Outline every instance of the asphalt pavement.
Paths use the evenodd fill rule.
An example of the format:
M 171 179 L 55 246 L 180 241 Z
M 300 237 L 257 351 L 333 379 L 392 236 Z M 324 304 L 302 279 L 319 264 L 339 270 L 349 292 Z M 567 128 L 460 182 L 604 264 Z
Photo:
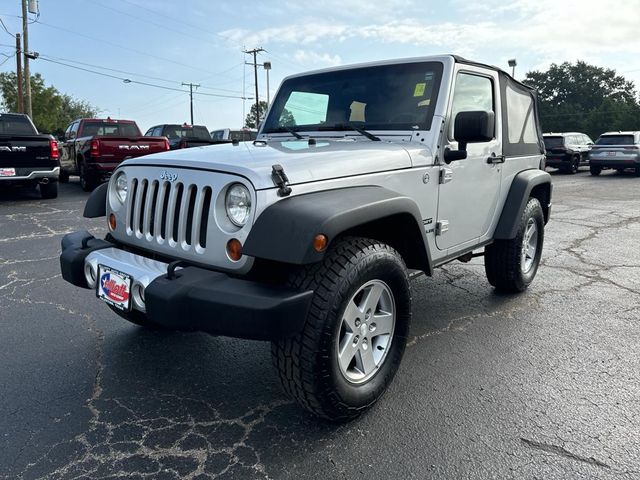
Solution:
M 35 191 L 0 193 L 0 478 L 255 479 L 329 479 L 640 478 L 640 178 L 608 172 L 593 178 L 585 170 L 576 175 L 554 174 L 553 220 L 547 225 L 543 262 L 532 286 L 524 295 L 497 295 L 486 281 L 481 258 L 466 264 L 452 262 L 432 276 L 413 280 L 414 316 L 408 348 L 394 384 L 373 409 L 347 425 L 329 424 L 307 414 L 281 392 L 266 343 L 214 337 L 203 334 L 148 331 L 123 321 L 98 301 L 92 291 L 77 289 L 61 279 L 58 260 L 60 238 L 67 232 L 88 228 L 95 234 L 106 234 L 104 219 L 85 220 L 81 215 L 87 196 L 75 182 L 62 186 L 57 200 L 41 200 Z

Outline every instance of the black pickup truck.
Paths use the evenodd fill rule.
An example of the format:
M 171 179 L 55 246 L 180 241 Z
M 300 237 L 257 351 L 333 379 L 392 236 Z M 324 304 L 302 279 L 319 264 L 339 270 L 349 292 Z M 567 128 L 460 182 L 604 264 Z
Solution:
M 60 170 L 58 144 L 51 135 L 39 134 L 29 117 L 23 114 L 5 113 L 0 115 L 0 190 L 10 187 L 23 186 L 40 186 L 40 191 L 43 198 L 56 198 L 58 194 L 58 182 Z
M 170 150 L 211 145 L 222 142 L 213 141 L 206 126 L 192 125 L 185 124 L 181 125 L 175 124 L 163 124 L 152 127 L 145 133 L 145 136 L 163 136 L 169 139 Z

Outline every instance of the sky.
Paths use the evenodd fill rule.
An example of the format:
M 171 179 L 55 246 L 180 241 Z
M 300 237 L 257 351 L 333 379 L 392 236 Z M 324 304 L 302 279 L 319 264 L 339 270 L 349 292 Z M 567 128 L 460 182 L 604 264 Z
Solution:
M 205 124 L 209 129 L 241 127 L 253 101 L 240 98 L 254 96 L 253 66 L 244 64 L 254 60 L 242 51 L 260 47 L 266 50 L 258 55 L 258 63 L 271 62 L 269 94 L 273 97 L 282 79 L 291 74 L 338 65 L 397 58 L 452 53 L 509 70 L 507 59 L 517 58 L 516 77 L 521 79 L 527 71 L 545 69 L 551 64 L 579 60 L 614 69 L 640 86 L 640 0 L 485 0 L 479 1 L 457 0 L 325 0 L 313 2 L 290 1 L 164 0 L 39 0 L 40 18 L 30 15 L 29 48 L 41 56 L 31 63 L 31 71 L 41 73 L 47 83 L 67 94 L 95 105 L 103 117 L 135 119 L 143 131 L 156 124 L 189 122 L 189 93 L 183 82 L 200 83 L 194 96 L 194 124 Z M 20 0 L 0 0 L 0 17 L 11 33 L 21 31 Z M 0 64 L 0 71 L 14 70 L 14 40 L 0 28 Z M 259 99 L 266 99 L 266 71 L 258 67 Z

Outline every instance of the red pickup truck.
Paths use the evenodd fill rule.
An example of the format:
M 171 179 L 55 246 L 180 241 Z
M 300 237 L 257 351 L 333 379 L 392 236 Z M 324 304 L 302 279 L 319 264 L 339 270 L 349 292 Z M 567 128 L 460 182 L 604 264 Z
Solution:
M 86 191 L 91 191 L 100 183 L 108 180 L 115 168 L 126 159 L 169 150 L 169 143 L 166 137 L 143 136 L 136 123 L 129 120 L 108 119 L 79 119 L 71 123 L 66 130 L 60 146 L 60 182 L 67 182 L 70 175 L 79 175 L 82 188 Z

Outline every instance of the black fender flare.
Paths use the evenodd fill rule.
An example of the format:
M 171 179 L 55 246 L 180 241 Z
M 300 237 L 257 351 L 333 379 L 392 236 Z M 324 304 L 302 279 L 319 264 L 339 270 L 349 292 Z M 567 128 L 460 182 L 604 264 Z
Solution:
M 86 218 L 97 218 L 106 216 L 106 207 L 108 186 L 108 182 L 100 185 L 91 193 L 85 205 L 83 216 Z
M 422 218 L 418 206 L 413 199 L 379 186 L 359 186 L 314 192 L 285 198 L 269 206 L 258 216 L 243 247 L 243 253 L 257 258 L 298 265 L 315 263 L 322 260 L 326 250 L 318 253 L 313 246 L 313 238 L 319 234 L 326 235 L 330 243 L 343 234 L 372 237 L 389 244 L 401 253 L 408 267 L 431 273 L 432 263 Z
M 530 197 L 534 197 L 538 199 L 542 206 L 546 223 L 549 219 L 551 203 L 552 183 L 550 174 L 541 170 L 535 169 L 522 171 L 515 176 L 506 199 L 503 209 L 494 234 L 494 239 L 514 239 L 517 233 L 518 223 L 520 218 Z

